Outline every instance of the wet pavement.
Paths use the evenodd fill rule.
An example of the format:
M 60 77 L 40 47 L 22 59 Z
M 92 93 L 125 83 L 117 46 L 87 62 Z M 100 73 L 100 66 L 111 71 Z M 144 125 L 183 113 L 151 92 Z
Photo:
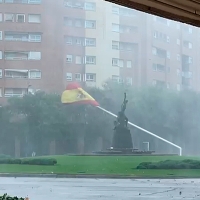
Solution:
M 45 178 L 0 178 L 0 194 L 7 193 L 14 196 L 24 197 L 29 196 L 30 200 L 98 200 L 100 199 L 105 200 L 155 200 L 167 200 L 172 199 L 176 200 L 185 199 L 193 199 L 200 200 L 200 179 L 185 179 L 173 180 L 175 179 L 167 180 L 155 180 L 157 179 L 149 180 L 137 180 L 133 179 L 129 180 L 115 179 L 67 179 Z

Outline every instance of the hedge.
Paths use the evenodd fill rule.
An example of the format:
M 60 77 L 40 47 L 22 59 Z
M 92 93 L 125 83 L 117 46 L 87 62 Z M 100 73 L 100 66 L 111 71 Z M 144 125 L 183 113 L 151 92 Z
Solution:
M 196 160 L 187 159 L 187 160 L 178 161 L 174 160 L 168 160 L 157 162 L 144 162 L 140 163 L 137 167 L 137 169 L 200 169 L 200 161 Z
M 32 159 L 21 159 L 21 164 L 30 165 L 53 165 L 57 164 L 57 160 L 53 158 L 36 158 Z
M 0 200 L 25 200 L 25 198 L 11 197 L 6 194 L 2 195 L 4 196 L 0 196 Z
M 1 159 L 0 157 L 0 164 L 15 164 L 30 165 L 53 165 L 57 164 L 57 160 L 53 158 L 33 158 L 17 159 L 9 158 Z

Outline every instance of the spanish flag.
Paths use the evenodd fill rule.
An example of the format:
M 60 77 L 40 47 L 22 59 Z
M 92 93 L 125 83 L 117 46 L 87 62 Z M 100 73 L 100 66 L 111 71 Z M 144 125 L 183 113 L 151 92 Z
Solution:
M 76 83 L 70 83 L 72 84 L 68 84 L 66 89 L 63 93 L 61 98 L 61 102 L 64 104 L 83 104 L 95 106 L 99 106 L 99 104 L 96 100 L 80 87 L 80 85 Z

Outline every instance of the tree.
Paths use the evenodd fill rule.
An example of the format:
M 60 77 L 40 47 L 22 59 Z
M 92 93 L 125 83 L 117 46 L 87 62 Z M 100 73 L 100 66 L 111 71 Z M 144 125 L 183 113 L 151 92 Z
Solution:
M 26 147 L 23 151 L 23 156 L 27 151 L 29 156 L 33 149 L 39 155 L 49 154 L 49 143 L 54 139 L 57 143 L 57 153 L 78 152 L 77 141 L 81 138 L 85 140 L 85 152 L 90 152 L 95 150 L 96 146 L 96 142 L 100 137 L 104 140 L 104 149 L 111 145 L 114 124 L 112 123 L 115 119 L 102 111 L 94 107 L 84 105 L 80 106 L 74 105 L 69 106 L 61 104 L 60 96 L 55 94 L 47 94 L 43 92 L 39 92 L 34 95 L 27 95 L 22 98 L 13 98 L 9 100 L 9 105 L 4 107 L 0 108 L 0 138 L 2 142 L 0 151 L 5 152 L 12 152 L 7 148 L 9 142 L 13 142 L 16 135 L 22 140 Z M 182 146 L 185 154 L 196 154 L 200 153 L 198 146 L 198 141 L 200 138 L 200 94 L 193 91 L 185 91 L 179 92 L 158 87 L 151 87 L 133 88 L 124 84 L 115 84 L 108 81 L 105 85 L 103 89 L 95 88 L 85 88 L 85 90 L 95 98 L 100 104 L 104 108 L 116 114 L 119 112 L 123 98 L 124 92 L 127 92 L 128 104 L 126 114 L 130 121 L 158 135 Z M 133 134 L 133 139 L 135 147 L 142 149 L 142 142 L 149 141 L 152 150 L 156 150 L 156 152 L 163 152 L 178 153 L 174 149 L 160 141 L 134 128 L 130 127 Z

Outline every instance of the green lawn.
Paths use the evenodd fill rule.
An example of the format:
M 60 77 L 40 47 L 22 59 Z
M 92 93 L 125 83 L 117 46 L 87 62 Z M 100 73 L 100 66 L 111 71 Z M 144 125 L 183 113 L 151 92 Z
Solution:
M 70 174 L 95 174 L 118 175 L 128 175 L 144 177 L 169 177 L 173 176 L 196 177 L 200 177 L 200 170 L 137 170 L 136 168 L 139 163 L 149 161 L 155 162 L 158 161 L 170 159 L 176 160 L 187 159 L 195 159 L 200 160 L 200 157 L 194 157 L 162 156 L 163 157 L 157 156 L 53 156 L 58 160 L 58 164 L 54 166 L 39 166 L 17 165 L 0 165 L 0 173 L 39 173 Z

